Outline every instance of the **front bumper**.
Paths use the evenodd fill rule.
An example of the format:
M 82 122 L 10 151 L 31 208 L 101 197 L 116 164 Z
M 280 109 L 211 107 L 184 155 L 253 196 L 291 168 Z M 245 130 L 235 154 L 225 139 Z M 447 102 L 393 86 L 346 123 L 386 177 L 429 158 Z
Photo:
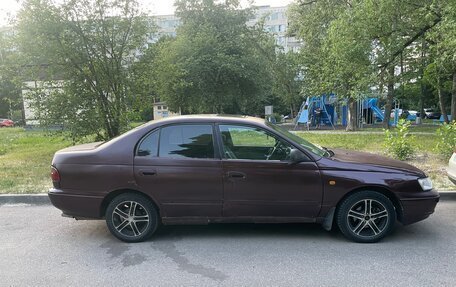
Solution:
M 402 212 L 401 216 L 400 221 L 405 225 L 411 224 L 425 219 L 429 217 L 434 211 L 436 206 L 439 201 L 440 197 L 439 193 L 435 190 L 430 190 L 432 191 L 409 193 L 404 193 L 398 194 L 399 198 L 402 208 Z
M 64 215 L 77 218 L 81 217 L 84 218 L 93 218 L 95 219 L 102 218 L 101 209 L 103 198 L 102 196 L 83 195 L 69 192 L 63 191 L 59 189 L 51 188 L 48 193 L 51 202 L 54 206 L 62 211 Z

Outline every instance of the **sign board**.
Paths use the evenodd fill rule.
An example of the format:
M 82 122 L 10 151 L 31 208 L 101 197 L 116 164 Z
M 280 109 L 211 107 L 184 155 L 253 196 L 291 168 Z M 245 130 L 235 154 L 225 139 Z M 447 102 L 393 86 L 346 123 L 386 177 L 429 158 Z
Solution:
M 266 116 L 274 114 L 273 113 L 273 106 L 265 106 L 265 114 Z

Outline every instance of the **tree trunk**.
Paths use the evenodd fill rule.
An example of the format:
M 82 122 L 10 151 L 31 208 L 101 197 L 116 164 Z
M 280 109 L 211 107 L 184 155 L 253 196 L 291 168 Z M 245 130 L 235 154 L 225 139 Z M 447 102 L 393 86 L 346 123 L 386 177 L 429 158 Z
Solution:
M 452 89 L 451 109 L 451 120 L 453 121 L 455 120 L 456 112 L 456 70 L 454 71 L 453 72 Z
M 388 68 L 388 70 L 387 97 L 385 106 L 385 110 L 384 119 L 382 124 L 384 129 L 389 129 L 390 116 L 393 104 L 394 96 L 394 65 L 390 65 L 392 66 Z
M 420 118 L 423 119 L 425 118 L 424 106 L 425 92 L 426 94 L 425 87 L 423 77 L 422 75 L 420 83 L 421 94 L 420 92 L 419 108 Z
M 350 97 L 348 100 L 348 119 L 346 129 L 346 131 L 355 131 L 357 128 L 357 116 L 356 118 L 357 110 L 356 100 Z
M 425 85 L 424 82 L 424 72 L 426 65 L 426 40 L 423 36 L 422 40 L 421 51 L 421 57 L 420 78 L 420 92 L 419 107 L 420 119 L 424 119 L 425 115 L 424 108 L 424 102 L 426 91 Z
M 437 85 L 438 95 L 440 107 L 441 113 L 443 116 L 444 121 L 445 123 L 449 123 L 448 117 L 446 111 L 446 109 L 444 103 L 444 99 L 441 86 L 440 75 L 437 75 Z

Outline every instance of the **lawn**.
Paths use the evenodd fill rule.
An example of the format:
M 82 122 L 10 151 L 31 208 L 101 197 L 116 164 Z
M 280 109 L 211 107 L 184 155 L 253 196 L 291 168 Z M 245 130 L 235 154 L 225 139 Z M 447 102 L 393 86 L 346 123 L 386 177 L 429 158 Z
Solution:
M 58 150 L 71 145 L 71 141 L 60 134 L 53 134 L 41 131 L 26 131 L 20 128 L 1 128 L 0 133 L 0 193 L 39 193 L 46 192 L 51 185 L 49 177 L 49 167 L 54 153 Z M 312 142 L 326 147 L 352 149 L 385 155 L 385 149 L 383 145 L 383 133 L 352 133 L 324 131 L 325 132 L 298 132 L 298 135 Z M 436 143 L 434 134 L 422 134 L 420 129 L 411 140 L 417 151 L 417 155 L 410 163 L 422 169 L 429 174 L 434 181 L 434 185 L 440 189 L 454 189 L 454 185 L 447 179 L 445 169 L 448 161 L 439 157 L 432 151 Z M 430 128 L 425 132 L 431 132 Z
M 70 145 L 72 143 L 61 136 L 52 135 L 45 132 L 31 131 L 26 131 L 21 128 L 0 128 L 0 193 L 39 193 L 46 192 L 51 185 L 49 174 L 51 162 L 54 152 Z

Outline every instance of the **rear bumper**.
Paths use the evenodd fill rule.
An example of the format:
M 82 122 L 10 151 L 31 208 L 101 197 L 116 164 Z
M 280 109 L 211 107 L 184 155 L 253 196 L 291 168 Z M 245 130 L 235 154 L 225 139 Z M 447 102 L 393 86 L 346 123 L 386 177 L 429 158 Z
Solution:
M 402 215 L 400 221 L 405 225 L 411 224 L 425 219 L 429 217 L 433 213 L 438 202 L 439 202 L 440 196 L 438 192 L 433 190 L 426 192 L 422 192 L 402 194 L 400 200 L 402 207 Z
M 71 193 L 57 189 L 53 188 L 49 190 L 48 195 L 52 204 L 57 208 L 61 210 L 67 216 L 73 217 L 96 218 L 94 219 L 102 218 L 101 210 L 101 206 L 103 201 L 103 197 L 99 196 L 93 196 L 83 195 Z

